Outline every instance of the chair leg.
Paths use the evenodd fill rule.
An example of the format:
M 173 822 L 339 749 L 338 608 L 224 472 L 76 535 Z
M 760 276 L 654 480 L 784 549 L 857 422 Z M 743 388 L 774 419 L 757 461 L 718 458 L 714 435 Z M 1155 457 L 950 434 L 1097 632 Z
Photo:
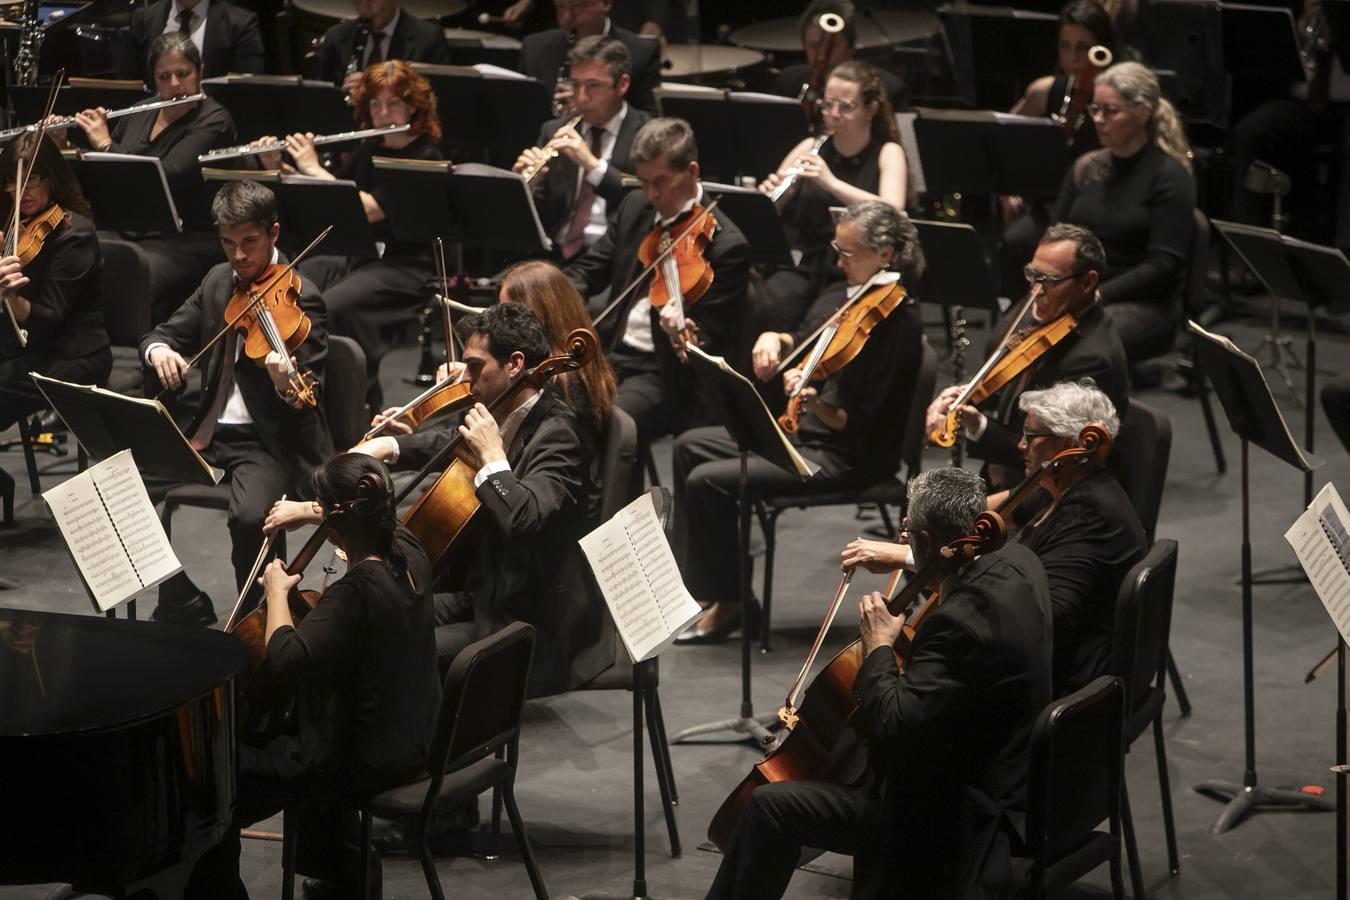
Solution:
M 40 495 L 41 491 L 37 462 L 33 442 L 33 433 L 28 420 L 20 417 L 18 424 L 32 496 L 36 497 Z
M 1125 894 L 1119 849 L 1118 845 L 1115 852 L 1109 861 L 1109 869 L 1112 888 L 1112 892 L 1113 900 L 1125 900 Z
M 661 759 L 667 770 L 667 780 L 670 787 L 671 804 L 678 805 L 679 801 L 678 791 L 673 768 L 672 758 L 661 706 L 658 688 L 654 685 L 650 688 L 648 717 L 656 724 L 660 739 L 658 747 Z
M 1221 474 L 1226 473 L 1226 459 L 1223 449 L 1204 372 L 1199 368 L 1193 354 L 1192 363 L 1195 367 L 1196 388 L 1212 449 L 1214 454 L 1217 471 Z
M 649 689 L 644 694 L 649 742 L 652 749 L 652 758 L 660 792 L 670 843 L 672 857 L 682 856 L 682 849 L 671 796 L 671 788 L 667 766 L 662 751 L 662 737 L 657 723 Z
M 446 900 L 443 891 L 430 849 L 430 842 L 431 820 L 423 823 L 419 826 L 420 833 L 417 837 L 417 853 L 430 894 L 433 900 Z
M 502 785 L 502 793 L 510 821 L 537 900 L 548 900 L 549 895 L 540 872 L 527 834 L 516 805 L 512 783 L 509 781 Z
M 1123 766 L 1122 765 L 1120 788 L 1120 818 L 1131 881 L 1131 886 L 1134 900 L 1145 900 L 1146 894 L 1139 860 L 1135 833 Z
M 9 525 L 13 523 L 14 517 L 14 495 L 16 486 L 12 477 L 4 469 L 0 469 L 0 517 L 0 524 Z
M 494 858 L 499 855 L 501 851 L 500 842 L 501 830 L 502 796 L 501 787 L 496 787 L 493 791 L 490 844 L 490 858 Z
M 1172 876 L 1179 875 L 1179 861 L 1165 743 L 1162 724 L 1161 712 L 1156 716 L 1152 727 L 1154 739 L 1166 839 L 1169 862 L 1169 869 Z
M 776 547 L 776 522 L 779 514 L 772 510 L 767 510 L 759 517 L 765 545 L 763 584 L 762 613 L 760 624 L 760 648 L 762 653 L 767 653 L 771 648 L 771 615 L 774 564 Z M 743 611 L 743 620 L 747 611 Z
M 360 813 L 360 842 L 359 846 L 360 860 L 359 870 L 360 874 L 360 897 L 364 900 L 370 896 L 370 878 L 369 863 L 371 847 L 372 816 L 368 809 L 362 809 Z
M 295 865 L 297 837 L 289 811 L 283 811 L 283 826 L 282 859 L 283 866 L 282 881 L 282 900 L 294 900 Z
M 1179 705 L 1182 717 L 1189 717 L 1192 711 L 1192 707 L 1174 659 L 1169 647 L 1167 659 L 1167 665 L 1168 677 Z
M 641 460 L 648 477 L 649 486 L 656 487 L 661 485 L 658 471 L 655 463 L 650 444 L 646 439 L 640 442 L 640 450 Z

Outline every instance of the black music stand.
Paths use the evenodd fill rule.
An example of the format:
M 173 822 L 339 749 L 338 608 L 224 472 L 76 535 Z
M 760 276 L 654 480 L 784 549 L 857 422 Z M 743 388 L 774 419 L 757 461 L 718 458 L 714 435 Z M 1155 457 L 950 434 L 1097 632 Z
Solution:
M 809 124 L 801 104 L 794 99 L 765 94 L 716 90 L 680 85 L 654 91 L 661 115 L 685 118 L 699 137 L 700 170 L 703 177 L 713 180 L 735 182 L 740 176 L 750 176 L 758 180 L 777 170 L 784 156 L 798 143 L 809 135 Z
M 53 111 L 54 115 L 69 116 L 90 108 L 121 109 L 151 98 L 144 83 L 135 81 L 72 78 L 58 90 Z M 32 123 L 42 116 L 50 91 L 49 85 L 11 85 L 9 91 L 16 118 L 19 123 Z
M 689 363 L 702 384 L 711 391 L 721 407 L 721 418 L 738 445 L 740 464 L 738 512 L 739 591 L 741 606 L 741 702 L 739 716 L 697 725 L 684 729 L 673 736 L 671 743 L 684 743 L 695 737 L 727 731 L 740 735 L 735 742 L 747 741 L 762 749 L 771 745 L 774 739 L 768 727 L 779 721 L 776 714 L 754 715 L 751 686 L 751 643 L 752 565 L 749 552 L 751 517 L 751 497 L 748 478 L 748 459 L 752 453 L 790 473 L 801 474 L 788 450 L 789 443 L 753 385 L 741 375 L 723 368 L 725 362 L 693 348 L 688 351 Z M 810 476 L 802 474 L 803 482 Z
M 465 247 L 511 252 L 535 256 L 547 254 L 552 248 L 552 242 L 544 231 L 529 188 L 520 175 L 507 170 L 481 164 L 468 163 L 455 166 L 447 184 L 451 220 L 457 224 L 452 239 Z M 483 215 L 484 210 L 492 210 L 492 215 Z
M 928 193 L 933 196 L 951 193 L 1015 195 L 1030 198 L 1052 198 L 1057 195 L 1071 159 L 1062 128 L 1047 118 L 1008 115 L 985 110 L 968 111 L 920 108 L 913 123 Z
M 533 146 L 543 123 L 551 117 L 551 92 L 538 81 L 493 65 L 455 66 L 415 63 L 413 67 L 428 80 L 437 98 L 438 115 L 441 121 L 454 124 L 446 139 L 470 149 L 477 160 L 490 163 L 514 161 L 523 147 Z
M 1242 498 L 1242 535 L 1241 552 L 1245 765 L 1242 783 L 1211 779 L 1195 786 L 1196 791 L 1227 803 L 1210 830 L 1213 835 L 1223 833 L 1235 826 L 1247 812 L 1265 809 L 1303 807 L 1311 810 L 1332 811 L 1336 804 L 1328 798 L 1295 788 L 1268 787 L 1258 784 L 1255 760 L 1255 727 L 1252 574 L 1250 526 L 1249 445 L 1254 443 L 1273 456 L 1305 473 L 1321 465 L 1321 461 L 1303 452 L 1292 437 L 1267 384 L 1259 363 L 1225 338 L 1219 337 L 1190 322 L 1187 327 L 1196 335 L 1198 361 L 1217 393 L 1231 426 L 1241 440 Z
M 375 189 L 379 192 L 386 219 L 396 240 L 403 242 L 429 244 L 439 237 L 447 241 L 456 229 L 450 211 L 449 181 L 453 171 L 452 163 L 445 161 L 403 160 L 376 156 L 373 161 Z
M 91 205 L 100 228 L 130 234 L 173 234 L 181 231 L 181 221 L 164 173 L 162 162 L 158 157 L 125 154 L 89 152 L 75 155 L 71 160 L 71 167 Z
M 938 9 L 955 68 L 957 93 L 974 109 L 1008 109 L 1019 99 L 1026 87 L 1045 73 L 1045 60 L 1055 58 L 1059 30 L 1057 14 L 998 6 L 947 4 Z
M 322 252 L 370 259 L 378 256 L 371 226 L 368 221 L 355 183 L 347 180 L 329 180 L 300 175 L 282 175 L 277 171 L 203 168 L 203 179 L 209 183 L 231 181 L 253 181 L 267 185 L 277 197 L 278 217 L 282 225 L 280 245 L 289 255 L 303 248 L 328 227 L 333 228 L 322 244 Z
M 288 76 L 234 74 L 203 80 L 201 89 L 231 112 L 240 142 L 249 142 L 265 135 L 282 136 L 298 132 L 310 132 L 321 135 L 345 132 L 355 128 L 352 111 L 343 92 L 331 83 Z
M 703 181 L 704 189 L 720 198 L 718 213 L 726 215 L 745 235 L 749 244 L 752 260 L 770 266 L 787 268 L 793 265 L 791 250 L 778 210 L 768 195 L 757 189 Z

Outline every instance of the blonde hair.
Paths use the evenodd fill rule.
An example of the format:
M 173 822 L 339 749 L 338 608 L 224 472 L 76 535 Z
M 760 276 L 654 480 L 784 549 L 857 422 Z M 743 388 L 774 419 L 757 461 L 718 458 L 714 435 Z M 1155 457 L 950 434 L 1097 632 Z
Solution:
M 1150 141 L 1179 162 L 1188 172 L 1192 171 L 1192 152 L 1176 109 L 1161 93 L 1159 81 L 1152 71 L 1140 63 L 1130 61 L 1115 64 L 1096 76 L 1095 83 L 1115 89 L 1133 112 L 1146 106 L 1150 111 L 1147 127 Z

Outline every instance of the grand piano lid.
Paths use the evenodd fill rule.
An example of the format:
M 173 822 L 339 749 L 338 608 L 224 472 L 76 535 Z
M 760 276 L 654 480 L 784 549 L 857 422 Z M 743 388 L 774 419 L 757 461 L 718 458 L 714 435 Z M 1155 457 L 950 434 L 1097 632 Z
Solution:
M 125 726 L 163 714 L 226 683 L 245 667 L 246 651 L 243 642 L 220 631 L 100 617 L 0 608 L 0 740 L 24 736 L 75 734 Z

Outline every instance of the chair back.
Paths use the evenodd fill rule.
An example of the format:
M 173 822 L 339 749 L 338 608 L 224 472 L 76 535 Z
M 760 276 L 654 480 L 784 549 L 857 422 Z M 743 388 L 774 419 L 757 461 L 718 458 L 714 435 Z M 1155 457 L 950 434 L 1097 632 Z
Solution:
M 922 456 L 927 444 L 927 438 L 924 427 L 927 407 L 935 392 L 937 373 L 937 353 L 925 336 L 922 342 L 922 358 L 910 401 L 901 455 L 907 477 L 911 477 L 919 472 L 922 464 Z
M 103 258 L 103 266 L 100 276 L 100 285 L 105 325 L 112 345 L 122 347 L 138 347 L 142 338 L 151 330 L 150 266 L 148 256 L 137 244 L 119 239 L 100 237 L 99 242 Z
M 1124 690 L 1120 680 L 1112 676 L 1101 676 L 1080 690 L 1053 702 L 1038 715 L 1031 736 L 1026 828 L 1029 855 L 1041 870 L 1085 844 L 1102 821 L 1117 822 L 1123 761 L 1122 733 Z
M 1199 313 L 1204 308 L 1206 295 L 1206 280 L 1209 264 L 1211 229 L 1210 223 L 1204 212 L 1197 208 L 1193 210 L 1194 228 L 1191 244 L 1188 274 L 1183 308 L 1188 317 Z
M 638 435 L 635 421 L 626 411 L 614 406 L 604 427 L 599 450 L 602 458 L 600 472 L 602 493 L 600 514 L 602 521 L 606 521 L 638 496 L 642 489 L 642 471 L 638 464 Z
M 515 622 L 464 649 L 456 655 L 443 681 L 442 704 L 428 758 L 428 768 L 433 783 L 427 797 L 436 797 L 445 774 L 462 769 L 514 743 L 518 734 L 535 641 L 535 628 L 525 623 Z
M 1126 695 L 1126 709 L 1132 711 L 1147 698 L 1153 684 L 1164 690 L 1178 552 L 1178 543 L 1173 540 L 1161 540 L 1154 543 L 1143 559 L 1130 570 L 1121 584 L 1116 601 L 1110 672 L 1122 679 Z
M 1148 541 L 1153 540 L 1164 491 L 1172 441 L 1171 420 L 1165 413 L 1139 400 L 1131 398 L 1116 439 L 1113 457 L 1121 485 L 1138 515 Z
M 330 334 L 328 338 L 328 354 L 324 370 L 324 410 L 335 448 L 341 451 L 355 445 L 367 431 L 370 419 L 365 400 L 366 384 L 366 363 L 363 349 L 351 338 Z

